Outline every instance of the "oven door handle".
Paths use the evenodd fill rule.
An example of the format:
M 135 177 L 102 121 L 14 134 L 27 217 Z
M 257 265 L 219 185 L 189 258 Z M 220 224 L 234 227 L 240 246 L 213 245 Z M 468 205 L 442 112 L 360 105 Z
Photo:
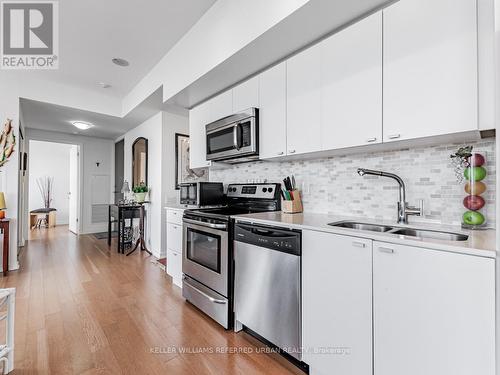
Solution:
M 200 221 L 184 218 L 183 217 L 183 222 L 190 224 L 193 224 L 207 227 L 215 229 L 227 229 L 227 224 L 218 224 L 208 223 Z
M 184 285 L 189 287 L 193 289 L 198 293 L 202 295 L 212 302 L 213 303 L 220 304 L 224 304 L 228 303 L 224 300 L 214 298 L 203 291 L 190 284 L 189 283 L 189 279 L 185 276 L 183 276 L 184 284 Z
M 233 128 L 233 144 L 235 149 L 239 151 L 240 149 L 238 135 L 239 127 L 240 123 L 236 123 Z

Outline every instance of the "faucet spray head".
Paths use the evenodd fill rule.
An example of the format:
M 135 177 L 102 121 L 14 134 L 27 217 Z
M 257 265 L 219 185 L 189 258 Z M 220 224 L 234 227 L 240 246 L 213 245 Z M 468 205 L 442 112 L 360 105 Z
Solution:
M 359 168 L 358 167 L 357 172 L 360 176 L 364 176 L 365 174 L 365 170 L 361 168 Z

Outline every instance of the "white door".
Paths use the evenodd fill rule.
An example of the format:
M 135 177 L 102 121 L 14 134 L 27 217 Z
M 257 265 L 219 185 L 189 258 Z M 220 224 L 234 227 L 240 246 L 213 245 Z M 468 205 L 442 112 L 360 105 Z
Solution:
M 322 72 L 321 117 L 323 149 L 327 150 L 344 148 L 382 142 L 382 13 L 379 12 L 343 30 L 327 39 L 321 43 L 322 53 Z
M 244 82 L 237 86 L 233 90 L 233 113 L 235 113 L 246 110 L 253 107 L 258 108 L 259 106 L 259 75 Z
M 190 161 L 190 168 L 193 169 L 207 167 L 211 165 L 211 162 L 206 160 L 206 131 L 205 126 L 210 122 L 209 118 L 210 114 L 209 102 L 205 102 L 190 110 L 189 115 L 190 155 L 189 153 Z
M 287 153 L 291 155 L 312 152 L 321 150 L 321 73 L 320 69 L 321 65 L 321 49 L 320 45 L 316 45 L 287 60 Z
M 79 182 L 79 146 L 73 145 L 70 150 L 70 154 L 69 185 L 70 191 L 68 192 L 69 200 L 69 230 L 77 235 L 79 233 L 78 216 L 78 210 L 79 188 L 78 190 Z
M 260 82 L 260 92 L 259 99 L 260 103 L 259 112 L 259 150 L 260 158 L 264 159 L 282 156 L 286 155 L 286 126 L 286 112 L 287 108 L 286 101 L 286 61 L 271 68 L 264 72 L 259 76 Z
M 402 0 L 384 10 L 384 141 L 416 138 L 478 129 L 477 38 L 477 0 Z
M 481 257 L 375 242 L 373 249 L 374 346 L 374 375 L 469 375 L 474 374 L 495 375 L 495 260 Z
M 302 294 L 304 362 L 309 363 L 311 375 L 372 375 L 372 241 L 358 238 L 311 231 L 303 231 L 302 278 Z

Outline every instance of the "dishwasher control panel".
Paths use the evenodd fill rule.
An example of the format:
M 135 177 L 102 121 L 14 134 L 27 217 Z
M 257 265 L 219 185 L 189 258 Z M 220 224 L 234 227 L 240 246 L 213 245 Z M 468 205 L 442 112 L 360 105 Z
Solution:
M 254 245 L 275 250 L 297 255 L 301 255 L 301 233 L 300 231 L 264 226 L 251 224 L 239 223 L 235 225 L 234 234 L 234 240 L 237 241 Z

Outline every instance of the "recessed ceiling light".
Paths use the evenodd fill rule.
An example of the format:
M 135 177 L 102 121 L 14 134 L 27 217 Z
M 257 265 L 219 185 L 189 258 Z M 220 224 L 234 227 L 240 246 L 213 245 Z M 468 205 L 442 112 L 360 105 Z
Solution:
M 130 63 L 126 60 L 122 58 L 113 58 L 112 61 L 115 64 L 122 67 L 126 67 L 130 65 Z
M 77 128 L 81 130 L 86 130 L 94 126 L 93 124 L 88 123 L 80 121 L 75 121 L 71 123 Z
M 99 82 L 98 85 L 102 87 L 100 88 L 106 89 L 111 87 L 111 84 L 109 84 L 105 82 Z

